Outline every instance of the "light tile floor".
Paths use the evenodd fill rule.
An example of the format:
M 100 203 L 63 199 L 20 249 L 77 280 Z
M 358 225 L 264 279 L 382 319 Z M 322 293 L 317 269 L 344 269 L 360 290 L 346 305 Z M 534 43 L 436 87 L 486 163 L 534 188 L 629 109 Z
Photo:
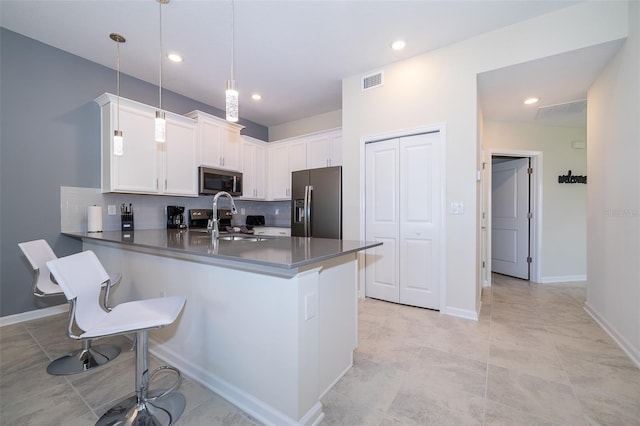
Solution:
M 584 311 L 585 289 L 577 284 L 539 285 L 494 274 L 492 288 L 483 290 L 483 302 L 480 321 L 473 321 L 442 315 L 437 312 L 367 299 L 359 303 L 359 346 L 354 355 L 354 366 L 323 399 L 325 416 L 322 425 L 572 425 L 640 425 L 640 371 L 610 338 Z M 53 317 L 0 328 L 0 425 L 92 425 L 112 403 L 133 391 L 134 359 L 124 336 L 102 341 L 120 344 L 124 352 L 108 366 L 89 373 L 63 377 L 51 376 L 45 373 L 48 362 L 76 347 L 64 334 L 66 314 Z M 180 388 L 187 399 L 187 408 L 177 425 L 255 425 L 260 423 L 187 377 Z M 160 362 L 152 357 L 152 367 Z

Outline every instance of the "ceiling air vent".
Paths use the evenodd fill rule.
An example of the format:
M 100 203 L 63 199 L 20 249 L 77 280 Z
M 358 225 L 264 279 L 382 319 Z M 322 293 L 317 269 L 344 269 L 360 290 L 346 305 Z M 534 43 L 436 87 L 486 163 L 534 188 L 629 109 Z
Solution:
M 574 101 L 558 104 L 546 106 L 542 106 L 538 108 L 535 118 L 537 120 L 556 117 L 562 116 L 570 114 L 582 113 L 586 108 L 587 104 L 587 100 L 587 99 Z
M 362 78 L 362 92 L 373 88 L 378 87 L 383 85 L 383 72 L 376 72 L 378 73 L 367 75 Z

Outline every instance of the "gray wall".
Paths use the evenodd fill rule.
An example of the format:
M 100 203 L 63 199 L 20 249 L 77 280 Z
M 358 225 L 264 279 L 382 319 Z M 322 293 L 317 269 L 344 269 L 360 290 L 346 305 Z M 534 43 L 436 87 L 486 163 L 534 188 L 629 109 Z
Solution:
M 0 317 L 20 313 L 64 302 L 63 298 L 37 300 L 31 293 L 32 273 L 16 244 L 22 241 L 45 238 L 59 257 L 81 251 L 81 242 L 60 235 L 60 186 L 100 187 L 100 130 L 99 107 L 92 99 L 105 92 L 115 93 L 115 71 L 4 29 L 0 28 L 0 298 Z M 152 105 L 157 101 L 157 87 L 125 75 L 121 75 L 121 96 Z M 165 90 L 163 94 L 163 105 L 167 110 L 181 114 L 197 109 L 222 117 L 225 112 Z M 268 128 L 242 119 L 239 123 L 245 126 L 244 134 L 263 140 L 268 139 Z

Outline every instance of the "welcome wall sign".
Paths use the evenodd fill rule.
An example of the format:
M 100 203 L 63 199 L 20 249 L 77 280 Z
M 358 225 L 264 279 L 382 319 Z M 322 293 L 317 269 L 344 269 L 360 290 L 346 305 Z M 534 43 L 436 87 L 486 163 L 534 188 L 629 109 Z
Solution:
M 577 175 L 572 175 L 572 171 L 568 169 L 568 173 L 566 175 L 562 175 L 558 176 L 558 183 L 574 184 L 577 183 L 586 184 L 587 182 L 587 176 Z

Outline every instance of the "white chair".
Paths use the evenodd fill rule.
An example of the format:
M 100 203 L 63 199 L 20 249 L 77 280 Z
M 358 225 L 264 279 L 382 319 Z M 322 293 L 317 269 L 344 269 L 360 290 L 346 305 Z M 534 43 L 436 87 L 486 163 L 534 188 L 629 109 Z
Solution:
M 109 311 L 105 311 L 100 304 L 101 284 L 108 279 L 108 275 L 92 250 L 79 253 L 47 262 L 48 267 L 70 303 L 70 311 L 67 332 L 68 336 L 74 339 L 90 339 L 136 332 L 136 360 L 135 395 L 125 398 L 110 409 L 99 419 L 96 425 L 169 425 L 174 424 L 183 412 L 186 405 L 185 396 L 176 391 L 181 381 L 181 373 L 173 367 L 162 366 L 149 373 L 148 368 L 148 330 L 165 327 L 173 323 L 181 312 L 185 303 L 185 298 L 181 296 L 159 298 L 121 303 Z M 149 384 L 157 372 L 168 370 L 177 375 L 177 381 L 167 390 L 149 391 Z M 80 335 L 75 335 L 73 331 L 74 325 L 83 331 Z M 108 286 L 104 298 L 109 298 Z
M 67 354 L 51 362 L 46 369 L 48 373 L 54 375 L 68 375 L 86 371 L 105 364 L 119 355 L 121 351 L 120 347 L 113 345 L 107 345 L 91 346 L 90 339 L 83 339 L 82 348 Z M 17 244 L 29 262 L 34 272 L 33 285 L 32 290 L 34 295 L 41 298 L 63 295 L 63 291 L 51 278 L 46 262 L 58 258 L 45 240 L 40 239 Z M 106 285 L 112 287 L 118 284 L 122 278 L 120 274 L 110 277 Z

